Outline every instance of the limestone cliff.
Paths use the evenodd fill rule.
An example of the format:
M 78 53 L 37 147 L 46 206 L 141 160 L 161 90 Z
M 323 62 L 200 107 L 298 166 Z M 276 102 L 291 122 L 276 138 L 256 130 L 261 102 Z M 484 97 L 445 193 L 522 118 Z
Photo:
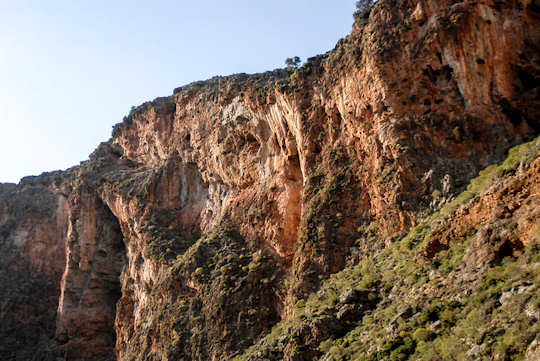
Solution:
M 496 169 L 496 176 L 476 178 L 481 170 L 506 158 L 508 149 L 537 135 L 540 128 L 540 5 L 535 1 L 380 0 L 372 9 L 358 13 L 351 33 L 326 54 L 311 58 L 299 68 L 251 75 L 220 77 L 174 89 L 173 95 L 137 106 L 113 131 L 112 138 L 98 147 L 88 161 L 66 171 L 25 178 L 19 185 L 0 185 L 0 276 L 5 286 L 0 293 L 0 354 L 4 359 L 83 360 L 186 360 L 273 359 L 306 360 L 429 358 L 429 347 L 460 330 L 458 323 L 438 315 L 445 310 L 465 312 L 471 292 L 481 292 L 486 275 L 509 258 L 525 266 L 508 279 L 524 281 L 520 300 L 534 309 L 535 282 L 539 216 L 537 143 L 530 143 L 521 156 Z M 520 348 L 499 350 L 496 330 L 489 329 L 490 341 L 473 355 L 464 350 L 460 357 L 502 359 L 535 354 L 535 333 L 525 332 Z M 507 323 L 518 328 L 539 322 L 535 313 Z M 385 336 L 371 334 L 381 323 L 388 329 Z M 425 328 L 441 320 L 445 333 Z M 425 322 L 402 323 L 412 318 L 428 317 Z M 415 305 L 394 301 L 413 297 Z M 480 178 L 493 188 L 476 187 Z M 436 298 L 441 302 L 434 307 L 427 299 Z M 459 296 L 460 306 L 447 306 Z M 388 307 L 393 302 L 405 310 Z M 457 256 L 465 265 L 454 263 Z

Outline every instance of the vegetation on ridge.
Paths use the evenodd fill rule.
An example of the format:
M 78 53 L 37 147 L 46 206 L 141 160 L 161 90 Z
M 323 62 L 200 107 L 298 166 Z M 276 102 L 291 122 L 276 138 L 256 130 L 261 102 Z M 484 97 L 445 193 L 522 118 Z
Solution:
M 367 258 L 330 277 L 318 291 L 295 305 L 293 316 L 278 323 L 270 333 L 236 360 L 281 360 L 286 353 L 290 359 L 299 360 L 318 359 L 327 361 L 358 360 L 485 360 L 497 357 L 502 360 L 522 360 L 528 347 L 540 331 L 540 234 L 538 225 L 534 239 L 522 250 L 517 249 L 514 254 L 478 267 L 472 254 L 479 243 L 487 242 L 475 227 L 468 229 L 461 240 L 451 241 L 447 250 L 441 251 L 431 258 L 424 258 L 423 250 L 429 241 L 432 230 L 446 218 L 491 186 L 522 168 L 527 168 L 540 154 L 540 137 L 535 140 L 511 149 L 507 158 L 501 165 L 489 167 L 472 181 L 468 189 L 443 208 L 412 229 L 407 236 L 372 258 Z M 350 302 L 346 299 L 356 292 L 363 294 Z

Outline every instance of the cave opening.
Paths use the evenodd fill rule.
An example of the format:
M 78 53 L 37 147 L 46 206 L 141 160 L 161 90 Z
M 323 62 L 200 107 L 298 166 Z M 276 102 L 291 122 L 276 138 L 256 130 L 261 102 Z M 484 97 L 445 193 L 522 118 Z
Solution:
M 72 231 L 68 233 L 66 270 L 63 277 L 56 331 L 56 339 L 61 344 L 67 358 L 75 360 L 91 358 L 96 359 L 111 357 L 114 353 L 117 338 L 115 324 L 118 302 L 122 295 L 120 276 L 127 261 L 124 237 L 118 220 L 106 204 L 97 195 L 82 194 L 72 211 Z

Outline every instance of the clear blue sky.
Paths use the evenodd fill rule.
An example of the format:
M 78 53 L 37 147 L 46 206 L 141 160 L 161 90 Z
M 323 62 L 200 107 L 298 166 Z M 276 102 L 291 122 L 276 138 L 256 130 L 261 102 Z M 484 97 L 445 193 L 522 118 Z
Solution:
M 18 0 L 0 2 L 0 182 L 18 182 L 21 177 L 73 166 L 86 159 L 100 142 L 109 139 L 112 125 L 121 121 L 133 106 L 156 97 L 170 95 L 174 88 L 193 81 L 240 72 L 253 73 L 284 67 L 284 58 L 297 55 L 305 59 L 333 48 L 338 39 L 348 34 L 351 29 L 355 0 L 293 0 L 167 1 L 37 0 L 33 1 Z

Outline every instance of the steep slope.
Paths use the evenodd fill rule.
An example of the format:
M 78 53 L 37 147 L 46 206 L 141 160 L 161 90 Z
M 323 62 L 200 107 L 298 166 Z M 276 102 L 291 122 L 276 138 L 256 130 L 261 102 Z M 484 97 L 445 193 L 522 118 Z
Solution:
M 400 240 L 381 252 L 350 265 L 323 283 L 320 290 L 295 305 L 294 316 L 279 323 L 269 334 L 236 360 L 390 360 L 536 360 L 540 354 L 540 293 L 538 288 L 540 279 L 540 137 L 531 142 L 512 149 L 509 157 L 499 166 L 489 166 L 454 200 L 421 222 Z
M 27 360 L 32 358 L 36 352 L 42 353 L 54 346 L 56 311 L 60 289 L 60 281 L 65 268 L 65 249 L 63 240 L 66 234 L 68 209 L 65 197 L 52 191 L 55 177 L 62 177 L 54 174 L 50 176 L 42 176 L 38 179 L 27 178 L 17 186 L 13 184 L 0 184 L 0 282 L 1 286 L 0 291 L 0 358 L 10 360 Z
M 20 330 L 49 340 L 39 349 L 29 339 L 8 337 L 9 330 L 2 330 L 6 358 L 26 359 L 20 350 L 25 347 L 38 358 L 59 357 L 68 360 L 97 360 L 115 356 L 118 360 L 226 360 L 241 355 L 253 344 L 260 345 L 245 358 L 306 359 L 355 354 L 382 360 L 403 345 L 404 357 L 423 352 L 421 341 L 434 346 L 442 336 L 432 331 L 425 340 L 416 339 L 392 319 L 388 338 L 378 337 L 362 317 L 369 309 L 371 319 L 385 323 L 397 311 L 385 306 L 409 294 L 409 287 L 434 287 L 448 275 L 426 279 L 417 285 L 395 275 L 365 283 L 367 288 L 344 296 L 337 315 L 327 312 L 317 328 L 301 324 L 294 332 L 282 325 L 298 317 L 303 302 L 327 291 L 330 274 L 351 274 L 350 286 L 366 279 L 350 270 L 370 268 L 392 273 L 394 267 L 369 266 L 383 259 L 399 263 L 401 244 L 409 242 L 408 256 L 418 254 L 416 232 L 400 242 L 410 229 L 451 200 L 486 166 L 502 161 L 508 149 L 539 133 L 540 40 L 539 7 L 534 1 L 411 1 L 381 0 L 369 11 L 358 13 L 352 33 L 326 54 L 311 58 L 300 69 L 216 78 L 175 89 L 173 95 L 138 106 L 114 129 L 111 141 L 101 144 L 88 161 L 65 172 L 44 175 L 0 188 L 0 246 L 6 249 L 0 273 L 17 292 L 1 294 L 2 304 L 10 305 L 0 317 L 16 327 L 27 314 L 34 316 Z M 489 258 L 489 267 L 527 245 L 529 258 L 510 261 L 532 268 L 536 255 L 533 241 L 538 220 L 535 181 L 536 164 L 530 156 L 509 182 L 515 182 L 511 193 L 480 194 L 468 210 L 435 217 L 442 225 L 426 223 L 422 229 L 431 229 L 418 265 L 453 259 L 454 239 L 469 239 L 468 231 L 482 222 L 497 225 L 506 235 L 489 247 L 488 236 L 481 236 L 466 249 Z M 478 291 L 485 272 L 457 268 L 457 281 L 430 295 L 445 303 L 467 276 L 477 283 L 464 289 Z M 32 287 L 16 288 L 21 268 L 40 283 L 52 303 L 42 304 L 32 299 Z M 367 349 L 351 349 L 345 344 L 330 344 L 343 336 L 357 338 L 356 331 L 379 340 Z M 524 189 L 533 206 L 513 208 L 503 222 L 500 216 Z M 429 310 L 430 303 L 420 297 L 410 316 Z M 262 338 L 279 322 L 277 346 Z M 16 311 L 17 296 L 25 295 L 25 311 Z M 527 279 L 527 269 L 511 277 Z M 392 290 L 391 285 L 401 283 L 404 289 Z M 36 321 L 47 325 L 40 334 Z M 480 352 L 493 352 L 492 344 Z M 525 354 L 521 348 L 508 354 Z M 16 270 L 7 264 L 21 264 Z

